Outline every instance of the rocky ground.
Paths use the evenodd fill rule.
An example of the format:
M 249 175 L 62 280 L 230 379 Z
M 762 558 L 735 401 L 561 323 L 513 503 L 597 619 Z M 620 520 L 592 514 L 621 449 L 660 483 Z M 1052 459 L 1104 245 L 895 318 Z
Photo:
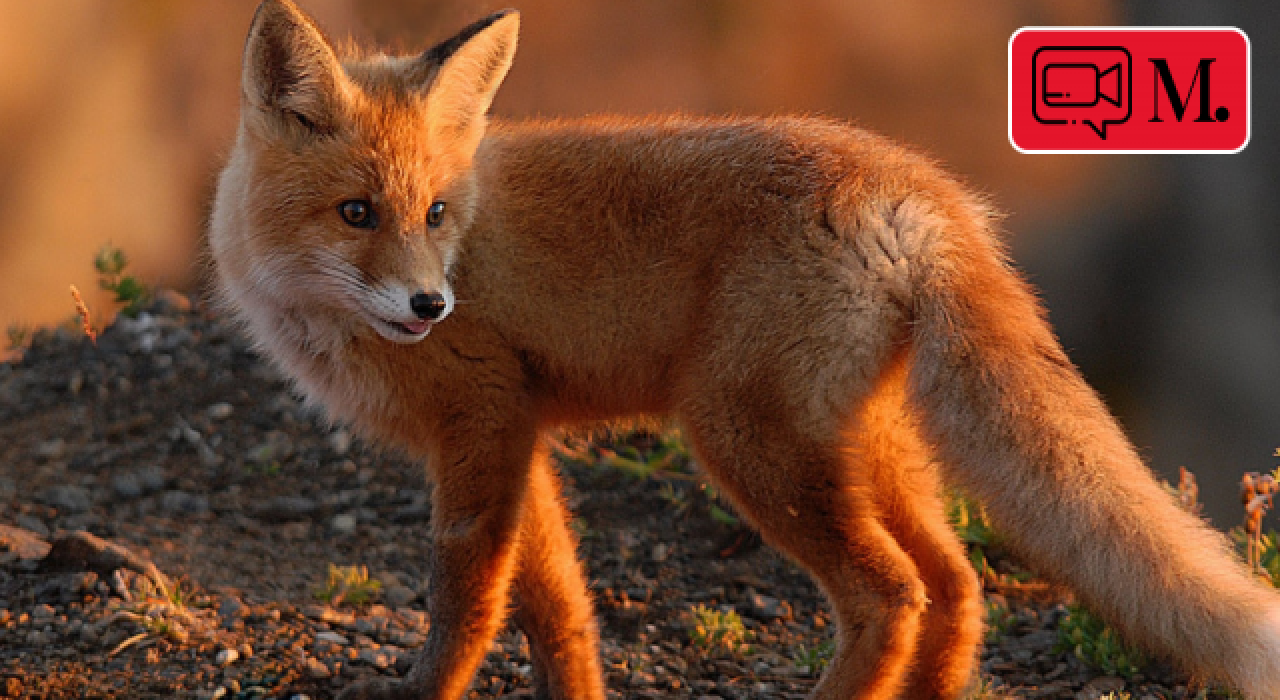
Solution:
M 67 330 L 38 332 L 20 360 L 0 367 L 0 697 L 241 698 L 327 698 L 357 677 L 403 674 L 430 626 L 423 609 L 428 491 L 420 466 L 362 443 L 303 408 L 279 376 L 258 360 L 232 326 L 169 295 L 148 313 L 113 324 L 94 344 Z M 830 619 L 819 593 L 797 569 L 717 510 L 696 477 L 681 471 L 640 479 L 623 469 L 602 467 L 608 447 L 575 445 L 563 465 L 603 628 L 605 661 L 611 698 L 803 698 L 830 650 Z M 1157 663 L 1126 681 L 1089 668 L 1070 653 L 1055 651 L 1063 601 L 1040 586 L 993 589 L 991 599 L 1009 609 L 982 655 L 983 685 L 977 697 L 1096 698 L 1128 692 L 1134 700 L 1204 697 L 1202 689 Z M 531 697 L 528 649 L 519 632 L 510 627 L 498 637 L 473 686 L 472 697 Z M 347 572 L 351 580 L 330 583 L 331 567 Z M 359 583 L 361 566 L 380 587 Z

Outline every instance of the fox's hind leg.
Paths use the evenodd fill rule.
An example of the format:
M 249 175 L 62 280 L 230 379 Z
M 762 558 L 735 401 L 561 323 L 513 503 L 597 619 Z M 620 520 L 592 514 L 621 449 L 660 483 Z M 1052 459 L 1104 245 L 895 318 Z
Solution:
M 915 660 L 903 698 L 913 700 L 957 698 L 970 683 L 983 631 L 982 585 L 964 553 L 964 548 L 948 523 L 940 493 L 940 483 L 914 421 L 905 406 L 905 366 L 900 363 L 887 371 L 873 395 L 860 410 L 853 452 L 858 463 L 854 468 L 868 471 L 873 482 L 875 498 L 885 526 L 913 560 L 925 585 L 929 603 L 925 612 Z
M 808 569 L 829 596 L 837 622 L 837 652 L 812 697 L 827 700 L 888 700 L 900 697 L 915 650 L 927 599 L 925 586 L 915 564 L 880 520 L 865 475 L 853 471 L 837 434 L 822 442 L 787 420 L 787 413 L 765 413 L 757 391 L 745 388 L 741 391 L 712 392 L 682 416 L 704 467 L 742 513 L 760 530 L 766 541 Z
M 521 522 L 520 549 L 515 582 L 518 604 L 515 614 L 517 623 L 528 636 L 533 657 L 536 690 L 538 699 L 596 700 L 604 697 L 602 674 L 598 656 L 598 632 L 591 602 L 586 590 L 582 569 L 576 555 L 576 541 L 567 526 L 568 513 L 561 499 L 560 485 L 544 446 L 539 446 L 533 461 L 528 494 Z

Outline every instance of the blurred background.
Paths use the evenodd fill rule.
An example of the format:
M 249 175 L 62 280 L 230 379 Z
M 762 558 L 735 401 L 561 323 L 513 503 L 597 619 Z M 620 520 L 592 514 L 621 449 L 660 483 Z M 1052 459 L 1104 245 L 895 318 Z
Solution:
M 1175 480 L 1178 465 L 1194 469 L 1216 523 L 1228 527 L 1240 518 L 1236 482 L 1243 471 L 1268 471 L 1280 464 L 1280 318 L 1280 149 L 1275 118 L 1280 3 L 1194 0 L 1023 0 L 858 2 L 850 0 L 650 0 L 639 4 L 583 0 L 299 0 L 333 36 L 410 51 L 425 48 L 485 13 L 511 4 L 523 11 L 523 33 L 516 63 L 493 109 L 499 117 L 570 116 L 601 112 L 820 113 L 853 121 L 929 151 L 1008 212 L 1007 226 L 1017 262 L 1042 290 L 1065 346 L 1116 411 L 1152 466 Z M 213 180 L 236 127 L 240 52 L 255 0 L 46 0 L 0 3 L 0 322 L 8 329 L 59 323 L 72 314 L 68 283 L 90 293 L 91 308 L 111 308 L 96 284 L 92 256 L 108 241 L 130 254 L 132 272 L 149 282 L 198 294 L 198 253 Z M 1006 138 L 1006 46 L 1011 33 L 1022 25 L 1236 25 L 1252 38 L 1254 126 L 1251 144 L 1239 155 L 1189 156 L 1019 155 Z

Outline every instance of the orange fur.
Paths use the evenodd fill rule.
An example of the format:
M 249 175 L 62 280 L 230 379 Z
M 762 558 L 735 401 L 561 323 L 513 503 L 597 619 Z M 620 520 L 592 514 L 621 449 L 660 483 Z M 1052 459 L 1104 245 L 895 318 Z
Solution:
M 1219 536 L 1172 504 L 1059 348 L 1029 288 L 1008 267 L 983 204 L 927 160 L 866 132 L 818 119 L 614 119 L 486 125 L 485 112 L 513 57 L 518 18 L 496 14 L 419 57 L 339 57 L 316 27 L 287 0 L 266 0 L 255 18 L 245 55 L 244 103 L 236 146 L 219 182 L 210 235 L 222 295 L 266 353 L 336 417 L 423 457 L 434 483 L 431 627 L 424 651 L 405 682 L 356 685 L 345 698 L 458 698 L 464 693 L 514 591 L 534 655 L 540 697 L 602 698 L 596 630 L 556 479 L 537 436 L 549 427 L 642 414 L 673 414 L 686 428 L 702 465 L 770 543 L 808 568 L 832 600 L 839 647 L 814 698 L 957 698 L 969 682 L 981 630 L 980 588 L 942 512 L 937 486 L 943 477 L 976 493 L 1026 560 L 1071 587 L 1133 639 L 1263 699 L 1280 697 L 1280 602 L 1245 573 Z M 354 199 L 376 212 L 376 224 L 357 229 L 339 211 Z M 436 294 L 440 316 L 419 322 L 413 294 Z M 438 225 L 427 224 L 429 207 L 448 205 Z

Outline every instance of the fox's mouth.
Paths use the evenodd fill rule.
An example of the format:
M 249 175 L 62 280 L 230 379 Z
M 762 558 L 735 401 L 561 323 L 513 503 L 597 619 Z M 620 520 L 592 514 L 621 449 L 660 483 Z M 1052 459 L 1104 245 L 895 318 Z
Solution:
M 395 321 L 379 318 L 375 318 L 372 324 L 375 330 L 386 339 L 402 344 L 411 344 L 419 341 L 429 335 L 433 322 L 425 320 L 416 320 L 408 322 Z

